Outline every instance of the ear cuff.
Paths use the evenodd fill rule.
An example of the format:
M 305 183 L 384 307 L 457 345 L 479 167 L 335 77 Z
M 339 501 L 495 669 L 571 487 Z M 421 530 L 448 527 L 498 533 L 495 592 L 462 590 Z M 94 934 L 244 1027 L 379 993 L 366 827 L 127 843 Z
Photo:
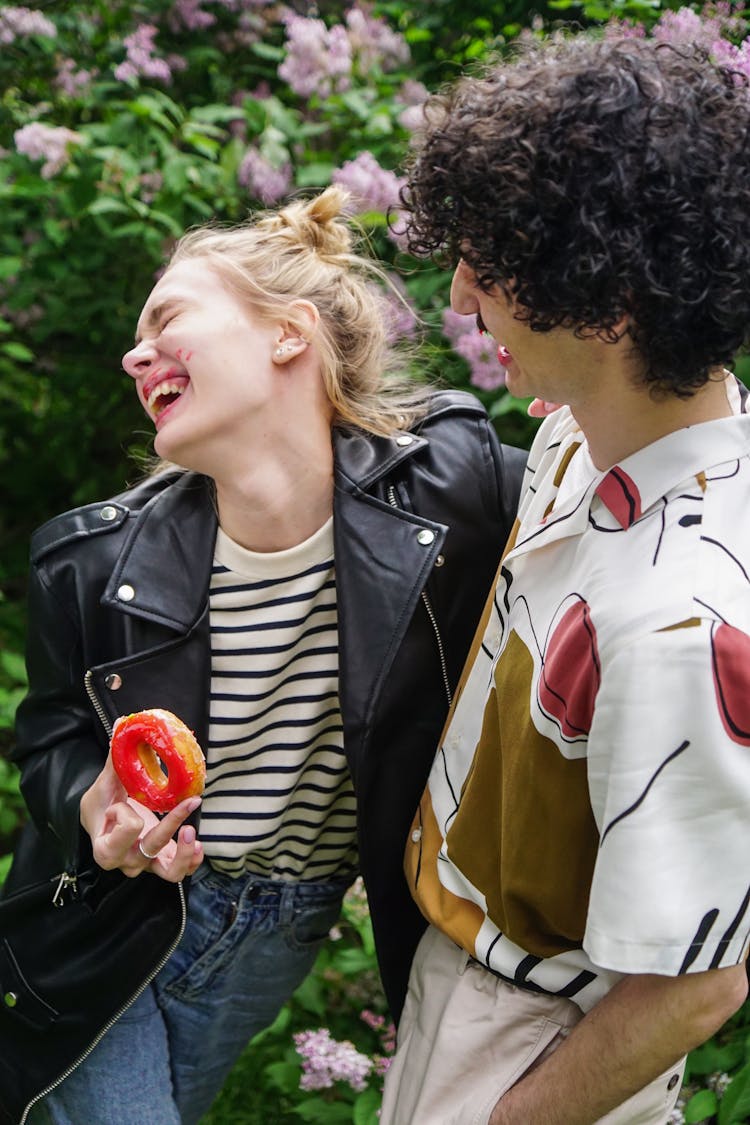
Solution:
M 296 345 L 289 343 L 287 344 L 280 344 L 275 350 L 275 354 L 278 358 L 296 349 Z M 310 342 L 304 337 L 301 336 L 297 339 L 302 343 L 306 345 Z

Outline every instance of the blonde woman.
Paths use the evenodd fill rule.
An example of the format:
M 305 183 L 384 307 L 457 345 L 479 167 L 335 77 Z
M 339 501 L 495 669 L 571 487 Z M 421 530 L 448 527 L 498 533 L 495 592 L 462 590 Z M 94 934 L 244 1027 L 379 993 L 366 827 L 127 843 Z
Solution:
M 40 1040 L 14 1033 L 13 1012 L 0 1016 L 1 1055 L 24 1076 L 12 1109 L 19 1118 L 30 1104 L 32 1122 L 172 1125 L 195 1122 L 208 1110 L 243 1047 L 277 1012 L 308 972 L 353 878 L 361 871 L 367 886 L 384 986 L 395 1018 L 400 1013 L 412 954 L 423 927 L 401 874 L 404 841 L 472 635 L 514 515 L 524 455 L 499 446 L 481 405 L 469 394 L 430 391 L 396 377 L 373 266 L 355 251 L 342 190 L 332 188 L 234 230 L 204 229 L 186 235 L 146 302 L 123 365 L 156 431 L 155 452 L 171 466 L 116 498 L 64 514 L 37 531 L 32 546 L 28 696 L 19 711 L 17 756 L 31 818 L 8 882 L 10 892 L 62 870 L 64 890 L 105 901 L 108 891 L 128 894 L 128 910 L 112 911 L 95 954 L 59 963 L 59 994 L 42 998 L 60 1014 Z M 161 819 L 126 797 L 107 756 L 109 735 L 116 716 L 149 707 L 171 709 L 193 729 L 208 758 L 204 798 L 185 802 Z

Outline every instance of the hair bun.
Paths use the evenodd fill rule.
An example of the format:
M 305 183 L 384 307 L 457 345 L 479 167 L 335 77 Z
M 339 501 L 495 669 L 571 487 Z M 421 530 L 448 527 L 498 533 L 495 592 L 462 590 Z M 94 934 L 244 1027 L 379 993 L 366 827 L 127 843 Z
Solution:
M 326 259 L 352 253 L 352 233 L 343 218 L 351 197 L 349 192 L 336 185 L 332 185 L 310 200 L 293 202 L 279 211 L 277 216 L 278 228 L 290 230 L 297 244 L 315 251 Z

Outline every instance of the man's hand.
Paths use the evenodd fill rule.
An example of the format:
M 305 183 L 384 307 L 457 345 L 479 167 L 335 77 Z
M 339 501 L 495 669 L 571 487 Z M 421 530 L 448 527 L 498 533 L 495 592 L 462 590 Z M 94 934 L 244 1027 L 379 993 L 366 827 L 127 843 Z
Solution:
M 80 816 L 82 826 L 91 837 L 95 862 L 104 870 L 120 869 L 127 877 L 135 877 L 146 869 L 169 882 L 177 882 L 195 871 L 203 859 L 202 844 L 196 839 L 195 828 L 182 822 L 200 805 L 200 797 L 189 797 L 160 819 L 143 805 L 128 796 L 113 767 L 110 754 L 101 773 L 82 798 Z M 179 828 L 178 840 L 172 839 Z
M 565 1042 L 553 1054 L 510 1089 L 496 1104 L 488 1123 L 494 1125 L 590 1125 L 637 1093 L 689 1052 L 710 1037 L 741 1006 L 748 992 L 745 964 L 733 967 L 674 977 L 643 975 L 626 977 L 576 1025 Z

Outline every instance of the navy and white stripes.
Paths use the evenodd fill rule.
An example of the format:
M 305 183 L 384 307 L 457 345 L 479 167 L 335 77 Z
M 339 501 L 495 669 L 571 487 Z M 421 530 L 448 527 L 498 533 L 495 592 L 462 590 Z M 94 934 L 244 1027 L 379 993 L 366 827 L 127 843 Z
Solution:
M 235 876 L 247 871 L 279 879 L 319 879 L 356 870 L 355 801 L 349 770 L 343 753 L 343 731 L 338 698 L 338 643 L 332 524 L 331 519 L 312 538 L 289 550 L 266 554 L 248 552 L 219 531 L 210 589 L 211 653 L 212 670 L 207 777 L 201 821 L 201 838 L 212 865 Z

